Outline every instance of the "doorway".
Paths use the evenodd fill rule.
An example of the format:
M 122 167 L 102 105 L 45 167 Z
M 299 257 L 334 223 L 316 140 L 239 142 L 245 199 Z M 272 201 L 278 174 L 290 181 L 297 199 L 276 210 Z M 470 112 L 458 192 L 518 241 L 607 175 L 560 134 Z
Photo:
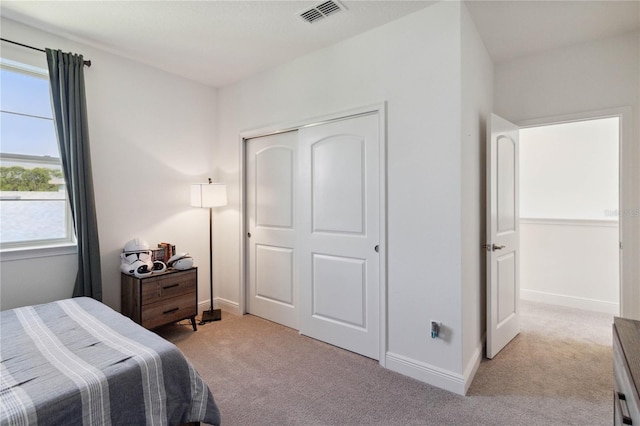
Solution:
M 520 220 L 521 240 L 520 289 L 521 299 L 617 315 L 620 311 L 620 229 L 618 220 L 620 185 L 620 117 L 616 116 L 520 128 Z

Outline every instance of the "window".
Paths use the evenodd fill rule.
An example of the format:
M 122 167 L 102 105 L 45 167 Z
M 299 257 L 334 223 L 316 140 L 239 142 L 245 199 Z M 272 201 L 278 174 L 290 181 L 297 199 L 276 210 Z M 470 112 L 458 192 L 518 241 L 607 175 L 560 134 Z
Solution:
M 0 63 L 0 141 L 0 249 L 29 248 L 73 244 L 73 227 L 52 116 L 48 76 L 46 70 L 2 59 Z

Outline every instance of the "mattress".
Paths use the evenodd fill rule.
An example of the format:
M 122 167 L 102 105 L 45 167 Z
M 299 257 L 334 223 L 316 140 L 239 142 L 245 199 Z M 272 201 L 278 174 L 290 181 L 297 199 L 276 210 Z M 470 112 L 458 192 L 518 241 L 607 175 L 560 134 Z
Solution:
M 177 425 L 192 422 L 204 422 L 215 425 L 220 424 L 220 413 L 209 388 L 197 372 L 176 346 L 97 301 L 83 297 L 2 311 L 0 315 L 0 425 L 121 425 L 126 424 L 145 425 Z

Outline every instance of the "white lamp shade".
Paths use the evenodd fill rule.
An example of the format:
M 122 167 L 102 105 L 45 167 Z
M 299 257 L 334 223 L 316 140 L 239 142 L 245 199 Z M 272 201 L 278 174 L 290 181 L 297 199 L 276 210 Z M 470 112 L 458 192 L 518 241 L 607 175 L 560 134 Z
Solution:
M 227 204 L 226 184 L 218 183 L 200 183 L 191 185 L 191 206 L 206 208 L 223 206 Z

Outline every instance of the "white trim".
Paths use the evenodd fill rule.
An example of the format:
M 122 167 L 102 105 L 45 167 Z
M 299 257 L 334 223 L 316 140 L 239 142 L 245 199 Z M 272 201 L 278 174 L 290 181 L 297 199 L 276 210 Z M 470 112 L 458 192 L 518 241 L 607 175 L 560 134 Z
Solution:
M 238 305 L 239 315 L 247 314 L 246 293 L 247 282 L 245 282 L 246 278 L 246 264 L 245 260 L 247 255 L 246 248 L 246 243 L 247 227 L 246 222 L 247 218 L 246 211 L 246 148 L 246 139 L 241 131 L 239 138 L 240 147 L 239 152 L 239 176 L 240 180 L 239 185 L 239 218 L 240 222 L 239 245 L 239 296 Z
M 631 114 L 631 107 L 621 107 L 617 108 L 613 108 L 593 111 L 587 111 L 578 113 L 561 115 L 557 116 L 542 117 L 534 119 L 525 120 L 515 123 L 517 125 L 522 128 L 534 127 L 584 121 L 614 117 L 622 118 L 625 114 Z
M 386 102 L 377 105 L 377 111 L 379 122 L 379 189 L 380 193 L 379 220 L 379 244 L 380 248 L 379 255 L 379 320 L 379 364 L 386 369 L 386 354 L 388 349 L 387 320 L 387 249 L 387 169 L 387 119 Z
M 209 310 L 210 306 L 210 304 L 209 300 L 203 301 L 198 302 L 198 313 Z
M 560 226 L 571 226 L 594 227 L 619 227 L 619 221 L 610 219 L 587 219 L 565 218 L 524 218 L 520 217 L 520 224 L 534 225 L 549 226 L 547 225 Z
M 281 123 L 260 128 L 241 132 L 239 136 L 240 149 L 239 168 L 240 183 L 239 188 L 240 237 L 239 287 L 239 302 L 237 306 L 237 312 L 241 315 L 246 313 L 247 282 L 246 245 L 245 237 L 247 232 L 246 197 L 246 143 L 248 139 L 292 131 L 333 121 L 342 120 L 361 115 L 378 113 L 380 138 L 380 203 L 379 207 L 380 217 L 379 247 L 380 263 L 379 276 L 380 282 L 379 319 L 380 323 L 379 362 L 382 367 L 386 367 L 386 353 L 388 340 L 387 333 L 387 252 L 386 248 L 387 234 L 387 148 L 386 140 L 387 134 L 387 121 L 386 102 L 381 102 L 360 107 L 348 109 L 343 111 L 286 123 Z
M 428 364 L 398 354 L 390 353 L 386 353 L 386 367 L 391 370 L 423 382 L 440 388 L 460 395 L 464 395 L 468 386 L 465 379 L 462 375 Z
M 476 374 L 481 362 L 483 355 L 483 347 L 486 340 L 486 333 L 477 345 L 471 358 L 465 369 L 463 374 L 464 382 L 464 394 L 466 395 L 471 384 Z
M 348 119 L 356 116 L 384 112 L 386 118 L 386 101 L 378 103 L 367 105 L 361 107 L 353 108 L 329 114 L 323 115 L 286 123 L 279 123 L 241 132 L 240 137 L 240 142 L 243 143 L 248 139 L 260 137 L 297 130 L 301 128 L 314 126 L 333 121 Z
M 48 69 L 34 66 L 20 62 L 8 59 L 3 57 L 4 58 L 0 58 L 0 67 L 15 71 L 32 75 L 39 78 L 47 79 L 49 75 Z
M 227 299 L 216 297 L 214 300 L 214 306 L 215 306 L 226 312 L 232 313 L 240 316 L 239 305 L 237 302 L 231 301 Z
M 222 298 L 214 297 L 214 308 L 218 308 L 226 312 L 236 315 L 241 315 L 239 308 L 239 303 L 235 302 Z M 210 299 L 208 300 L 198 302 L 198 312 L 207 311 L 210 307 Z
M 0 253 L 0 262 L 49 257 L 77 254 L 77 246 L 74 242 L 70 244 L 66 244 L 54 246 L 32 247 L 28 247 L 12 249 L 3 249 Z
M 523 289 L 521 287 L 520 292 L 521 299 L 531 301 L 567 307 L 580 309 L 611 314 L 618 316 L 620 307 L 618 303 L 565 295 L 533 290 Z

